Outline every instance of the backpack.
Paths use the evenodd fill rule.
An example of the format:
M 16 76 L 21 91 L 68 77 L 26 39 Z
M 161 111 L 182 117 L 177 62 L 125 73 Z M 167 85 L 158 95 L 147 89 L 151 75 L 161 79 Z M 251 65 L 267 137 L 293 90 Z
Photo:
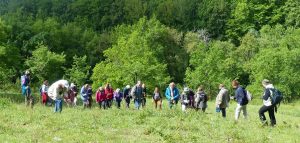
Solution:
M 242 97 L 242 101 L 243 105 L 247 105 L 249 101 L 248 99 L 247 92 L 244 88 L 242 88 L 244 96 Z
M 280 104 L 281 100 L 282 102 L 283 97 L 282 93 L 278 90 L 274 88 L 275 89 L 269 89 L 271 92 L 271 99 L 272 105 L 275 105 Z

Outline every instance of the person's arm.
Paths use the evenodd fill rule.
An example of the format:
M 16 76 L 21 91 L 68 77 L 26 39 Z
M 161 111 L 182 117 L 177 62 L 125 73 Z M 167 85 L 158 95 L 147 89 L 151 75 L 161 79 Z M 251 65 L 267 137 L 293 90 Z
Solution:
M 176 88 L 175 87 L 174 97 L 172 98 L 177 99 L 178 99 L 180 95 L 179 94 L 179 90 Z
M 170 96 L 170 90 L 171 89 L 167 88 L 165 94 L 166 97 L 169 101 L 171 97 Z
M 265 100 L 269 100 L 267 99 L 269 98 L 271 94 L 270 89 L 265 89 L 265 90 L 264 94 L 262 98 Z

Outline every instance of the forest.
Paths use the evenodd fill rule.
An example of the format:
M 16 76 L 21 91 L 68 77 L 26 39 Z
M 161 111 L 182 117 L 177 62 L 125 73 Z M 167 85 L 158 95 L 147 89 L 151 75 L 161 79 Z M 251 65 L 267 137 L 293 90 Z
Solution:
M 255 97 L 260 98 L 262 90 L 261 83 L 264 78 L 271 80 L 274 84 L 284 95 L 286 101 L 291 101 L 300 98 L 300 1 L 296 0 L 145 0 L 0 0 L 0 91 L 15 90 L 20 88 L 20 77 L 26 69 L 30 69 L 32 78 L 32 86 L 38 87 L 45 80 L 52 82 L 62 78 L 70 80 L 80 86 L 86 83 L 92 83 L 94 89 L 108 82 L 114 87 L 123 87 L 129 84 L 133 85 L 138 80 L 142 80 L 152 90 L 156 86 L 164 88 L 173 80 L 179 87 L 186 86 L 195 89 L 200 85 L 204 86 L 209 95 L 215 96 L 218 89 L 218 84 L 223 83 L 230 87 L 230 82 L 234 79 L 238 79 Z

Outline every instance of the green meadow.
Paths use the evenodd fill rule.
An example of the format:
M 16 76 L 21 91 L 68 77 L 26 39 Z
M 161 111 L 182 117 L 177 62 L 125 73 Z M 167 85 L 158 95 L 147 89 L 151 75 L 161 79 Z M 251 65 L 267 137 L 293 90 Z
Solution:
M 248 106 L 249 118 L 246 120 L 241 117 L 237 124 L 234 121 L 234 115 L 235 103 L 232 102 L 227 111 L 227 118 L 225 119 L 215 112 L 214 101 L 209 101 L 206 113 L 198 112 L 191 109 L 186 113 L 181 113 L 180 103 L 173 110 L 167 109 L 167 102 L 163 101 L 163 110 L 155 110 L 150 99 L 148 99 L 146 107 L 141 110 L 134 110 L 132 104 L 130 109 L 125 109 L 124 101 L 122 108 L 118 110 L 114 105 L 112 109 L 104 110 L 100 110 L 95 102 L 92 109 L 84 109 L 80 105 L 74 108 L 68 108 L 64 103 L 62 113 L 53 113 L 53 107 L 43 107 L 36 96 L 36 103 L 33 109 L 25 107 L 22 96 L 17 94 L 1 94 L 0 97 L 0 142 L 27 142 L 122 142 L 206 142 L 226 142 L 261 143 L 265 142 L 276 143 L 295 143 L 300 142 L 300 107 L 297 103 L 285 104 L 281 105 L 276 115 L 277 123 L 277 127 L 262 126 L 258 118 L 258 110 L 260 106 L 259 102 L 251 102 Z

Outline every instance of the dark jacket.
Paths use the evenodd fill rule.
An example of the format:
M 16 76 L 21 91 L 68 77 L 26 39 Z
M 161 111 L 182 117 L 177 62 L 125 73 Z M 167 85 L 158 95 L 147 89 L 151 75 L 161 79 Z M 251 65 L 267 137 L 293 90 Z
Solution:
M 235 92 L 235 98 L 238 104 L 243 105 L 247 105 L 248 104 L 247 93 L 245 89 L 243 87 L 239 86 L 238 87 Z

